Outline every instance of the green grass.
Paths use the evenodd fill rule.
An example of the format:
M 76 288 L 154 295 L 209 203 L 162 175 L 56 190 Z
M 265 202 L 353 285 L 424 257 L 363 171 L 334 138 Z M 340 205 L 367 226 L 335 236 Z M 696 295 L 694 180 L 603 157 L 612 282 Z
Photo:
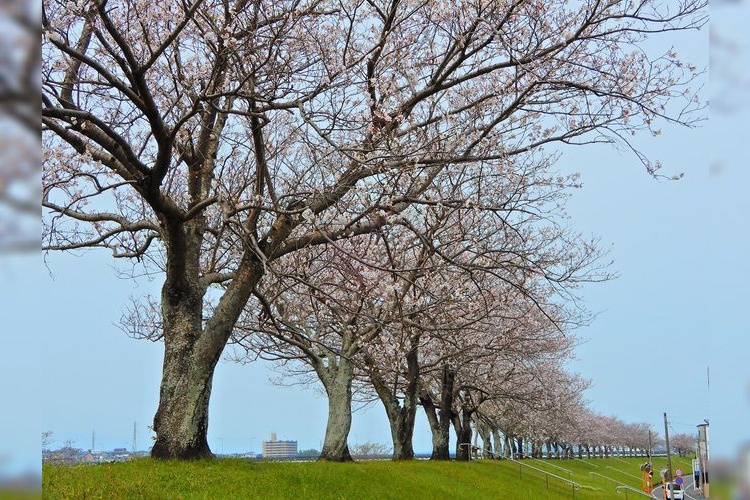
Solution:
M 416 461 L 405 462 L 375 461 L 342 464 L 318 462 L 298 463 L 270 462 L 255 462 L 236 459 L 225 459 L 190 462 L 139 460 L 113 464 L 66 466 L 43 465 L 43 498 L 162 499 L 243 499 L 252 498 L 275 499 L 430 499 L 434 498 L 531 500 L 550 498 L 612 498 L 619 483 L 640 489 L 639 466 L 644 458 L 610 459 L 554 460 L 549 462 L 524 459 L 523 463 L 568 479 L 585 486 L 575 491 L 571 485 L 553 477 L 506 460 L 499 461 L 481 460 L 468 463 Z M 673 459 L 673 465 L 682 467 L 689 474 L 690 459 Z M 666 460 L 656 458 L 656 470 Z M 630 493 L 629 498 L 647 498 Z M 553 466 L 565 467 L 565 471 Z

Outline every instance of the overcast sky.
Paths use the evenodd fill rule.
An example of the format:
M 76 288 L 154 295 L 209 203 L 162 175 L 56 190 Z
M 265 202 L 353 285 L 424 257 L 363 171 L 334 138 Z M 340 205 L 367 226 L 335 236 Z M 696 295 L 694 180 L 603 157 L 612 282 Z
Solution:
M 591 326 L 576 332 L 584 340 L 571 367 L 595 384 L 586 394 L 594 410 L 630 422 L 646 422 L 663 435 L 662 412 L 668 412 L 672 432 L 696 432 L 696 425 L 710 418 L 712 455 L 733 456 L 740 442 L 750 440 L 746 423 L 750 406 L 749 341 L 746 314 L 748 296 L 750 241 L 748 226 L 750 176 L 740 114 L 728 114 L 697 131 L 664 128 L 664 134 L 644 144 L 649 155 L 666 163 L 666 173 L 686 173 L 681 181 L 657 181 L 649 177 L 634 156 L 603 147 L 567 150 L 558 165 L 563 172 L 580 171 L 584 187 L 575 192 L 568 209 L 577 230 L 601 237 L 620 276 L 616 281 L 586 287 L 583 292 L 588 308 L 599 313 Z M 47 255 L 43 266 L 39 255 L 0 260 L 1 302 L 12 314 L 2 328 L 12 334 L 13 342 L 0 352 L 0 361 L 12 376 L 8 399 L 14 406 L 34 409 L 22 423 L 0 414 L 0 425 L 33 429 L 33 439 L 22 432 L 9 436 L 13 467 L 38 467 L 40 430 L 54 431 L 54 447 L 71 438 L 77 447 L 88 449 L 95 430 L 97 448 L 132 447 L 133 422 L 137 422 L 138 449 L 149 448 L 149 426 L 157 405 L 162 345 L 130 339 L 115 325 L 130 297 L 159 291 L 159 281 L 118 279 L 112 261 L 104 251 L 76 255 Z M 297 439 L 301 448 L 320 447 L 325 428 L 326 400 L 315 388 L 275 386 L 268 379 L 274 375 L 262 363 L 240 366 L 223 361 L 215 372 L 208 438 L 214 452 L 260 452 L 260 442 L 275 431 L 281 439 Z M 379 404 L 355 414 L 350 443 L 370 441 L 391 444 L 385 413 Z M 707 60 L 706 32 L 674 42 L 697 63 Z M 430 452 L 430 434 L 420 410 L 414 441 L 416 452 Z M 714 18 L 723 16 L 721 8 L 711 10 Z M 710 396 L 706 375 L 710 365 Z M 731 36 L 729 14 L 725 31 Z M 722 146 L 712 151 L 710 140 Z

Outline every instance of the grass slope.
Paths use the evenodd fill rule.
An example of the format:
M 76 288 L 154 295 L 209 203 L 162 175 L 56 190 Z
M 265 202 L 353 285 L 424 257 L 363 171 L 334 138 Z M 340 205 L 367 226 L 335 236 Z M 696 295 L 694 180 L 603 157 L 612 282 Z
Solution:
M 585 460 L 524 460 L 523 463 L 581 484 L 584 488 L 576 490 L 566 482 L 511 461 L 436 462 L 420 461 L 401 462 L 375 461 L 342 464 L 319 462 L 296 463 L 278 462 L 255 462 L 236 459 L 184 462 L 143 459 L 120 463 L 68 467 L 43 465 L 43 498 L 170 499 L 237 499 L 252 498 L 275 499 L 431 499 L 435 498 L 532 500 L 550 498 L 612 498 L 619 483 L 640 489 L 639 466 L 645 459 L 608 459 Z M 690 463 L 688 459 L 673 459 L 673 466 L 682 466 L 688 475 Z M 662 463 L 666 459 L 655 459 L 656 471 Z M 630 492 L 629 498 L 648 498 Z

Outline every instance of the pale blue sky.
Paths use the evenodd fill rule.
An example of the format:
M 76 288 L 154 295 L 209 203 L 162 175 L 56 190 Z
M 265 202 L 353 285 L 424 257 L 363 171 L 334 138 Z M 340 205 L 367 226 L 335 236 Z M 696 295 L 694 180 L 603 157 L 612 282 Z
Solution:
M 610 245 L 619 280 L 587 287 L 583 291 L 589 309 L 601 312 L 591 326 L 578 332 L 586 341 L 572 367 L 595 382 L 588 394 L 593 409 L 632 422 L 647 422 L 663 434 L 662 411 L 670 414 L 673 432 L 693 432 L 703 418 L 711 418 L 712 454 L 727 456 L 734 454 L 740 441 L 750 439 L 746 423 L 750 406 L 749 340 L 744 311 L 750 277 L 747 187 L 750 183 L 746 147 L 741 147 L 742 116 L 732 114 L 713 121 L 710 129 L 695 131 L 665 129 L 663 136 L 647 142 L 647 150 L 667 165 L 667 173 L 686 172 L 679 182 L 655 181 L 648 176 L 633 156 L 600 147 L 568 150 L 559 163 L 560 169 L 581 171 L 584 187 L 576 192 L 569 207 L 575 226 L 582 232 L 600 236 L 604 245 Z M 92 430 L 96 430 L 97 448 L 131 447 L 133 421 L 138 421 L 138 448 L 147 448 L 149 426 L 157 403 L 162 345 L 128 339 L 115 325 L 129 296 L 158 290 L 160 283 L 117 279 L 111 259 L 103 252 L 90 252 L 80 256 L 54 254 L 46 257 L 51 273 L 40 263 L 40 256 L 5 259 L 0 263 L 3 305 L 15 313 L 4 323 L 6 346 L 0 353 L 6 373 L 16 374 L 20 384 L 9 387 L 11 406 L 35 409 L 20 423 L 6 414 L 0 417 L 2 427 L 33 429 L 34 436 L 13 432 L 8 441 L 14 467 L 38 464 L 40 430 L 53 430 L 56 446 L 71 438 L 78 447 L 90 448 Z M 268 382 L 269 373 L 261 363 L 243 366 L 221 363 L 215 376 L 208 437 L 215 452 L 259 451 L 261 441 L 275 431 L 280 438 L 297 439 L 301 448 L 319 447 L 325 428 L 326 400 L 313 389 L 275 387 Z M 349 442 L 390 442 L 388 428 L 381 405 L 356 414 Z M 414 439 L 417 452 L 430 450 L 430 437 L 421 413 Z M 705 55 L 704 33 L 683 46 L 699 62 Z M 709 162 L 721 160 L 720 174 L 709 175 Z M 706 387 L 706 366 L 711 365 L 710 399 Z M 708 143 L 721 140 L 718 152 Z

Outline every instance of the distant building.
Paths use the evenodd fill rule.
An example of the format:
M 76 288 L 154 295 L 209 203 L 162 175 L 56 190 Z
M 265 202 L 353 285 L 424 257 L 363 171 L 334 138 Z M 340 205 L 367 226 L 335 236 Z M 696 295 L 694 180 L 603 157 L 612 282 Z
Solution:
M 297 441 L 278 441 L 276 433 L 271 433 L 271 441 L 262 441 L 262 454 L 263 458 L 267 458 L 274 459 L 294 457 L 297 456 L 298 450 L 298 446 Z

